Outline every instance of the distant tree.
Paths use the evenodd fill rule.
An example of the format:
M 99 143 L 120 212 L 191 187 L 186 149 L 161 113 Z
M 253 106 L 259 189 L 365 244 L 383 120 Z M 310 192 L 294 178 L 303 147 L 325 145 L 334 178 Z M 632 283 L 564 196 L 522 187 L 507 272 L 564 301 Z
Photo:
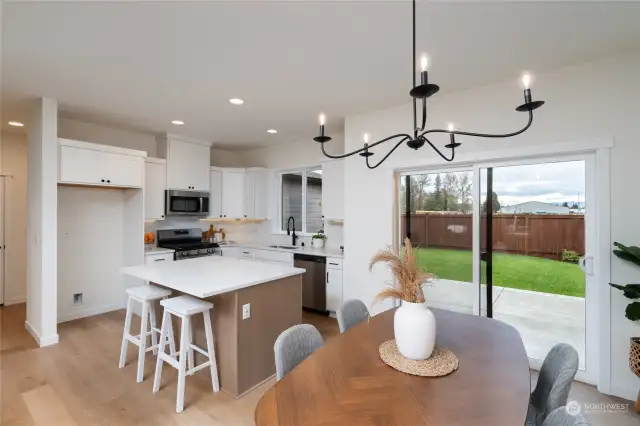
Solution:
M 574 203 L 571 207 L 571 209 L 579 209 L 579 207 L 577 203 Z
M 456 211 L 458 206 L 458 202 L 456 194 L 457 179 L 457 175 L 453 173 L 445 173 L 443 181 L 443 211 Z
M 455 189 L 458 202 L 458 209 L 463 213 L 470 213 L 472 204 L 471 198 L 472 186 L 472 182 L 468 173 L 463 173 L 457 180 L 456 188 Z
M 498 196 L 496 192 L 492 192 L 492 212 L 495 213 L 500 211 L 501 207 L 500 203 L 498 199 Z M 487 200 L 485 200 L 482 205 L 482 209 L 483 213 L 488 211 L 487 206 Z
M 440 174 L 436 174 L 433 185 L 433 191 L 429 195 L 428 200 L 427 198 L 425 209 L 431 211 L 442 211 L 444 206 L 443 199 L 443 186 L 442 179 Z
M 569 203 L 566 201 L 562 203 L 563 208 L 564 207 L 568 207 L 567 208 L 569 207 Z

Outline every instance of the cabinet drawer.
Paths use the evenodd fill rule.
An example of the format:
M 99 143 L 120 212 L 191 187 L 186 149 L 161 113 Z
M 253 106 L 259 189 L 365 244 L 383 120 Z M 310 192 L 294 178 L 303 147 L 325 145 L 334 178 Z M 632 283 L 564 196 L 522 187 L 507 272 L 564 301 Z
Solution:
M 327 257 L 326 263 L 327 267 L 327 269 L 335 269 L 342 270 L 343 268 L 343 258 Z
M 293 255 L 292 253 L 267 250 L 253 250 L 253 256 L 255 260 L 261 260 L 275 262 L 284 263 L 288 264 L 293 265 Z
M 150 265 L 165 262 L 173 262 L 174 260 L 174 253 L 163 253 L 161 254 L 147 254 L 145 257 L 145 264 Z

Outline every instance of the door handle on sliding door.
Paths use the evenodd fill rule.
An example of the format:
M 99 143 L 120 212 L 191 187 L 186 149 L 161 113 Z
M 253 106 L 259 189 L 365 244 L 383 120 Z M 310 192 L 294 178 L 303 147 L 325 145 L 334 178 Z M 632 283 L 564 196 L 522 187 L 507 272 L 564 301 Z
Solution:
M 489 256 L 488 252 L 481 252 L 480 256 L 480 260 L 485 262 L 488 261 L 489 257 Z
M 579 259 L 578 264 L 583 271 L 588 275 L 594 275 L 594 260 L 593 256 L 584 256 Z

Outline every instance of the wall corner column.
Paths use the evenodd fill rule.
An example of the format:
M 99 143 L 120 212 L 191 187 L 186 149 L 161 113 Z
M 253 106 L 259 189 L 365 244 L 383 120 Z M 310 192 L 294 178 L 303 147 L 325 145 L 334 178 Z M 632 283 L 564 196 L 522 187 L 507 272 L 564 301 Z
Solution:
M 27 317 L 25 326 L 41 347 L 58 343 L 59 339 L 57 332 L 57 190 L 58 168 L 57 117 L 57 100 L 41 98 L 33 104 L 28 123 L 28 174 L 27 263 Z

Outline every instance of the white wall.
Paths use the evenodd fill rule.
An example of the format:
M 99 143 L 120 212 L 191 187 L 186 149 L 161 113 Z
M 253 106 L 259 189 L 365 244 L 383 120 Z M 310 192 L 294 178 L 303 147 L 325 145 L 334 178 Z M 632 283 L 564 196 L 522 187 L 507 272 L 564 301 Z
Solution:
M 57 274 L 57 153 L 57 101 L 50 99 L 42 98 L 37 100 L 33 106 L 28 123 L 28 210 L 27 243 L 27 328 L 42 347 L 58 342 L 56 314 Z
M 301 167 L 316 166 L 327 159 L 322 153 L 319 144 L 313 141 L 311 136 L 308 141 L 297 142 L 290 144 L 242 151 L 238 153 L 242 167 L 266 167 L 272 169 L 284 169 Z M 344 144 L 344 136 L 341 134 L 332 135 L 333 140 L 327 143 L 326 150 L 331 154 L 343 152 Z
M 20 132 L 3 132 L 2 137 L 2 175 L 11 175 L 5 179 L 4 208 L 4 243 L 7 247 L 4 251 L 4 271 L 5 305 L 26 302 L 27 214 L 27 145 L 26 136 Z
M 58 123 L 58 137 L 63 138 L 77 140 L 99 144 L 128 148 L 147 152 L 148 156 L 153 157 L 157 156 L 157 143 L 154 135 L 145 133 L 126 130 L 90 123 L 83 122 L 64 118 L 59 118 Z
M 551 154 L 556 142 L 592 140 L 596 138 L 615 139 L 615 146 L 611 151 L 611 239 L 633 245 L 640 245 L 640 228 L 636 215 L 640 208 L 640 197 L 635 196 L 635 174 L 640 156 L 640 128 L 638 100 L 640 93 L 640 51 L 591 63 L 564 68 L 555 72 L 538 75 L 533 91 L 533 98 L 546 100 L 547 104 L 536 113 L 532 128 L 522 135 L 506 140 L 486 140 L 463 138 L 459 154 L 471 159 L 474 152 L 507 149 L 517 146 L 546 146 Z M 417 152 L 402 146 L 382 167 L 372 171 L 366 168 L 360 157 L 347 159 L 345 174 L 345 224 L 345 243 L 347 247 L 345 262 L 345 298 L 360 298 L 370 304 L 372 297 L 382 286 L 387 273 L 379 268 L 372 273 L 367 270 L 368 261 L 375 251 L 392 243 L 394 204 L 393 174 L 395 168 L 411 167 L 433 161 L 436 155 L 428 146 Z M 495 132 L 518 129 L 527 118 L 523 113 L 514 112 L 513 108 L 522 102 L 522 93 L 514 80 L 457 93 L 437 95 L 429 102 L 429 127 L 443 127 L 452 120 L 463 130 Z M 611 291 L 611 389 L 614 394 L 631 399 L 636 398 L 639 381 L 628 369 L 629 337 L 640 335 L 640 324 L 630 322 L 623 315 L 628 302 L 619 291 Z M 362 147 L 362 133 L 369 132 L 373 141 L 390 134 L 411 131 L 411 104 L 347 118 L 345 128 L 346 150 Z M 622 283 L 637 282 L 640 275 L 638 268 L 611 256 L 611 281 Z M 432 141 L 442 147 L 446 141 L 435 136 Z M 374 150 L 378 154 L 371 159 L 380 158 L 384 150 Z M 437 68 L 430 74 L 437 81 Z M 608 286 L 608 282 L 600 282 L 599 286 Z
M 243 167 L 240 156 L 238 152 L 212 147 L 210 155 L 210 165 L 214 166 L 223 167 Z
M 119 269 L 123 267 L 124 223 L 124 197 L 125 191 L 117 189 L 103 189 L 63 186 L 58 186 L 58 298 L 57 320 L 61 322 L 122 308 L 125 293 L 122 275 Z M 83 304 L 73 305 L 73 293 L 83 293 Z

